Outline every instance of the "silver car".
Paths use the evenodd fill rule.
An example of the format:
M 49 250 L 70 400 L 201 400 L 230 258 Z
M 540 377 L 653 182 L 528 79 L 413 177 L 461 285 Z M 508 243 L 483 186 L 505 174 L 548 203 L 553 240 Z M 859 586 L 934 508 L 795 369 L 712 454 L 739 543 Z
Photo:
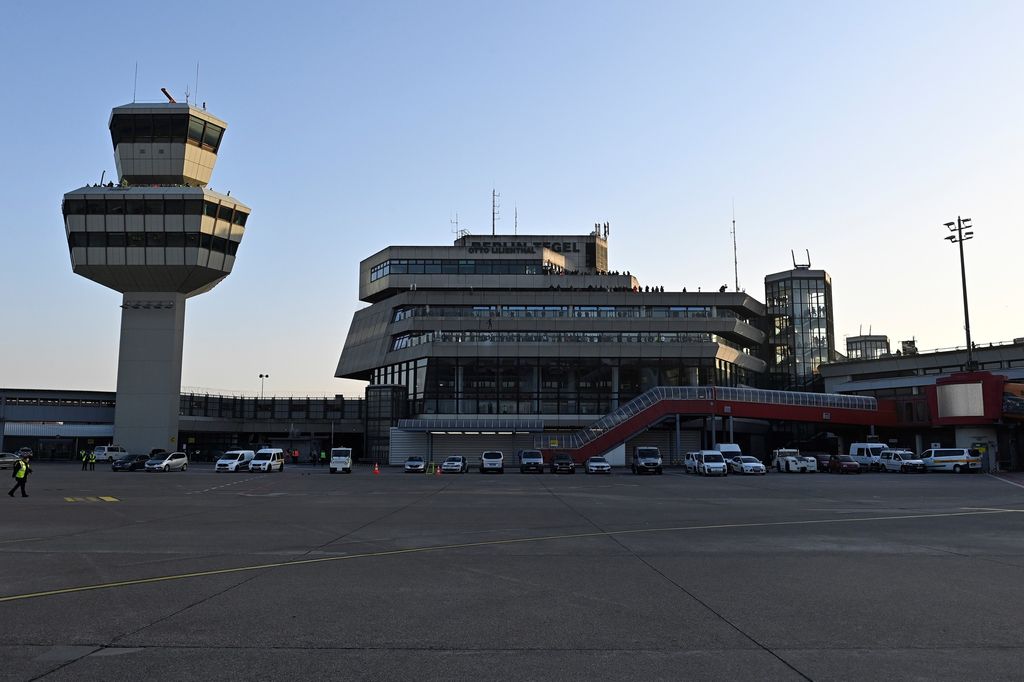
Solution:
M 594 456 L 586 460 L 584 472 L 587 474 L 598 473 L 611 474 L 611 465 L 603 456 Z
M 742 455 L 737 456 L 727 459 L 727 463 L 731 472 L 742 474 L 766 474 L 767 470 L 764 464 L 755 457 Z
M 151 457 L 145 464 L 145 471 L 161 471 L 165 472 L 170 471 L 186 471 L 188 463 L 187 455 L 183 452 L 173 452 L 169 453 L 160 453 Z
M 20 457 L 13 453 L 2 452 L 4 453 L 0 453 L 0 469 L 13 468 L 16 462 L 20 461 Z
M 407 473 L 424 473 L 426 470 L 426 464 L 424 458 L 421 456 L 411 456 L 405 461 L 404 470 Z

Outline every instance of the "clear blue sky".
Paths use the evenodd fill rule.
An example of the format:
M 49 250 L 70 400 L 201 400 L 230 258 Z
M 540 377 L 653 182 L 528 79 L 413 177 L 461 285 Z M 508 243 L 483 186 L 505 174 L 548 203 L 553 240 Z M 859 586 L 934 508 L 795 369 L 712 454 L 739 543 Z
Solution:
M 133 72 L 138 61 L 138 100 L 158 101 L 162 85 L 180 97 L 194 88 L 196 61 L 201 63 L 197 98 L 230 124 L 211 184 L 254 208 L 233 274 L 212 291 L 188 301 L 183 386 L 258 391 L 257 373 L 270 373 L 267 392 L 359 395 L 360 385 L 332 378 L 357 299 L 357 262 L 386 245 L 449 243 L 454 213 L 471 232 L 489 231 L 491 186 L 502 194 L 502 228 L 511 232 L 513 207 L 518 207 L 520 233 L 587 233 L 596 222 L 611 222 L 610 265 L 672 290 L 732 284 L 731 205 L 737 206 L 741 287 L 763 300 L 763 275 L 790 267 L 790 249 L 809 249 L 813 265 L 833 275 L 838 342 L 862 328 L 931 348 L 963 344 L 958 259 L 941 225 L 960 214 L 974 218 L 976 238 L 966 245 L 974 339 L 984 343 L 1024 336 L 1019 290 L 1022 248 L 1024 4 L 932 1 L 893 3 L 478 2 L 252 3 L 197 4 L 19 3 L 6 8 L 0 36 L 4 89 L 0 281 L 3 293 L 0 386 L 108 390 L 115 387 L 120 294 L 72 274 L 60 212 L 61 194 L 114 172 L 107 122 L 110 108 L 132 100 Z

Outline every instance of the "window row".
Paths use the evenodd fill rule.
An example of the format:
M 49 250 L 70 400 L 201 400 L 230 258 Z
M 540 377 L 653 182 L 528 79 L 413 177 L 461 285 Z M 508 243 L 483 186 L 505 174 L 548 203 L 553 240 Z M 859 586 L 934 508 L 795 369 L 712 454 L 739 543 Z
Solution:
M 453 306 L 426 306 L 396 307 L 393 316 L 393 322 L 415 317 L 458 318 L 464 317 L 475 318 L 596 318 L 607 319 L 630 318 L 664 318 L 703 319 L 715 317 L 722 318 L 739 318 L 734 311 L 706 306 L 615 306 L 517 305 Z
M 222 138 L 224 128 L 194 116 L 182 113 L 167 114 L 121 113 L 113 116 L 110 126 L 111 134 L 114 147 L 121 143 L 189 143 L 216 153 Z
M 200 199 L 163 198 L 159 196 L 151 197 L 127 198 L 123 196 L 98 196 L 85 199 L 66 199 L 63 204 L 63 215 L 203 215 L 244 227 L 249 213 L 227 204 L 221 204 Z
M 427 343 L 437 342 L 444 343 L 710 343 L 718 340 L 718 336 L 708 333 L 658 332 L 573 332 L 527 331 L 493 332 L 465 330 L 444 330 L 400 335 L 393 338 L 390 349 L 394 351 Z
M 204 233 L 186 232 L 83 232 L 78 231 L 69 233 L 69 247 L 94 247 L 105 248 L 134 247 L 182 247 L 203 248 L 233 256 L 237 251 L 240 242 Z
M 373 266 L 370 271 L 370 281 L 372 282 L 391 274 L 463 274 L 476 275 L 487 274 L 527 274 L 531 275 L 562 272 L 561 268 L 550 263 L 533 260 L 514 260 L 434 259 L 391 259 Z

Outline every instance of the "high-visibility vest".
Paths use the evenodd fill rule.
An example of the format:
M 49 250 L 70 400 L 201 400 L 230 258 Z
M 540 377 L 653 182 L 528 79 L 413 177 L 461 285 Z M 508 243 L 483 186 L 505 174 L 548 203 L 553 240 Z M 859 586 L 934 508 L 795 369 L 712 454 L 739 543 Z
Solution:
M 96 456 L 95 452 L 93 452 L 89 454 L 89 462 L 91 463 L 95 463 L 96 461 Z
M 86 451 L 82 450 L 83 451 L 80 451 L 81 456 L 81 460 L 84 462 L 87 461 L 87 455 Z
M 28 466 L 24 461 L 18 461 L 18 470 L 15 474 L 16 479 L 21 479 L 25 478 L 27 472 Z

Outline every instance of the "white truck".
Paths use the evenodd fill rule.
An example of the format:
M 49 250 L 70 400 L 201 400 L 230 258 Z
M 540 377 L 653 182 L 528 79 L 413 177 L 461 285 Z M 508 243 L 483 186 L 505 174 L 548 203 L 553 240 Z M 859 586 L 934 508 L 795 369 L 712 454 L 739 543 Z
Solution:
M 653 446 L 636 446 L 634 450 L 631 468 L 633 474 L 649 473 L 662 474 L 662 460 L 659 449 Z
M 813 472 L 817 472 L 817 461 L 814 457 L 802 455 L 798 449 L 782 448 L 774 450 L 771 465 L 778 472 L 797 472 L 802 473 Z
M 329 474 L 334 474 L 339 472 L 352 474 L 352 452 L 351 448 L 343 447 L 331 448 L 330 469 Z

